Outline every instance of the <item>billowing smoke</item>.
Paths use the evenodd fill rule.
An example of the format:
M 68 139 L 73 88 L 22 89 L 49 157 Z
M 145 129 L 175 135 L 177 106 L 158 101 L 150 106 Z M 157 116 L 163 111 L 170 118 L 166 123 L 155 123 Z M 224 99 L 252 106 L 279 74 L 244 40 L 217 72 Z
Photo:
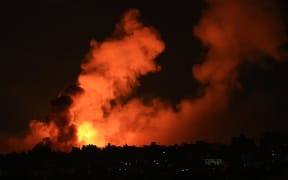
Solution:
M 219 113 L 227 108 L 231 94 L 235 93 L 235 89 L 241 88 L 241 83 L 238 79 L 239 73 L 239 67 L 244 63 L 252 63 L 256 65 L 261 64 L 263 60 L 268 58 L 276 60 L 282 60 L 285 56 L 282 46 L 288 41 L 285 32 L 285 28 L 280 16 L 279 9 L 276 1 L 270 0 L 206 0 L 208 6 L 204 11 L 199 23 L 194 29 L 194 33 L 202 42 L 204 46 L 208 49 L 206 57 L 203 63 L 193 66 L 193 74 L 196 79 L 204 85 L 205 89 L 204 95 L 200 101 L 206 106 L 206 102 L 211 105 L 211 109 L 207 109 L 208 115 L 212 111 Z M 214 121 L 218 118 L 212 115 L 206 123 L 204 120 L 203 124 L 207 130 L 209 126 L 218 126 Z M 222 133 L 215 130 L 209 133 L 206 129 L 206 133 L 216 137 Z M 203 137 L 208 136 L 202 134 Z
M 231 0 L 207 0 L 208 8 L 204 13 L 199 25 L 195 28 L 194 33 L 209 49 L 206 60 L 203 64 L 194 66 L 193 71 L 194 76 L 202 83 L 208 83 L 212 86 L 217 86 L 223 84 L 226 89 L 228 84 L 234 86 L 237 81 L 237 68 L 243 61 L 258 62 L 265 56 L 269 56 L 277 60 L 279 60 L 282 56 L 280 49 L 287 39 L 285 33 L 284 24 L 282 23 L 277 11 L 277 7 L 274 1 L 270 0 Z
M 131 92 L 134 86 L 138 85 L 138 77 L 145 74 L 159 70 L 159 67 L 155 64 L 154 60 L 164 49 L 164 44 L 159 38 L 157 33 L 153 28 L 145 26 L 137 20 L 139 14 L 139 10 L 131 10 L 126 13 L 121 21 L 116 28 L 116 38 L 108 39 L 102 43 L 98 43 L 92 40 L 92 49 L 88 56 L 86 61 L 82 65 L 82 72 L 78 79 L 80 86 L 84 89 L 84 94 L 80 97 L 75 99 L 75 105 L 71 110 L 74 116 L 72 119 L 78 126 L 78 135 L 80 143 L 86 143 L 88 142 L 99 145 L 104 145 L 109 142 L 112 143 L 123 142 L 126 137 L 120 137 L 128 133 L 126 128 L 122 130 L 120 126 L 130 120 L 119 116 L 113 117 L 115 111 L 121 111 L 125 114 L 134 112 L 129 112 L 123 109 L 123 102 Z M 86 131 L 93 131 L 93 134 L 87 134 Z
M 284 26 L 279 17 L 276 4 L 271 0 L 207 0 L 207 6 L 199 23 L 194 30 L 194 35 L 199 38 L 208 50 L 203 63 L 193 66 L 191 74 L 202 84 L 199 88 L 203 91 L 201 95 L 192 99 L 184 99 L 175 107 L 158 98 L 144 103 L 141 98 L 131 98 L 130 94 L 135 86 L 139 85 L 138 77 L 160 70 L 154 60 L 164 49 L 164 43 L 160 40 L 159 35 L 154 28 L 146 26 L 138 20 L 139 14 L 138 10 L 133 9 L 125 13 L 121 21 L 117 26 L 112 38 L 107 39 L 103 42 L 91 41 L 91 50 L 82 65 L 82 70 L 76 85 L 67 88 L 51 104 L 51 108 L 46 121 L 31 121 L 30 126 L 30 131 L 24 141 L 25 148 L 30 147 L 47 136 L 56 149 L 66 150 L 74 146 L 80 146 L 86 144 L 92 144 L 103 146 L 109 143 L 117 145 L 141 145 L 148 144 L 154 141 L 160 144 L 172 144 L 193 141 L 207 137 L 208 131 L 200 132 L 216 123 L 217 117 L 223 113 L 228 106 L 230 94 L 234 92 L 234 88 L 239 88 L 242 84 L 238 80 L 238 68 L 244 62 L 259 63 L 263 57 L 267 56 L 280 61 L 282 57 L 280 49 L 286 41 Z M 215 135 L 219 132 L 210 131 L 209 136 Z
M 30 131 L 24 141 L 25 148 L 30 147 L 48 136 L 55 149 L 68 150 L 73 146 L 79 146 L 83 144 L 94 144 L 102 146 L 108 143 L 123 142 L 118 135 L 128 133 L 120 128 L 120 121 L 112 119 L 111 111 L 118 111 L 135 86 L 139 85 L 137 78 L 148 73 L 160 70 L 160 68 L 155 64 L 154 60 L 164 49 L 164 44 L 160 39 L 159 35 L 154 28 L 142 24 L 138 19 L 140 14 L 138 10 L 132 9 L 125 13 L 119 24 L 117 24 L 113 37 L 107 39 L 103 42 L 91 41 L 91 50 L 87 56 L 81 67 L 82 71 L 79 76 L 77 84 L 67 88 L 61 93 L 57 99 L 52 101 L 50 110 L 47 117 L 47 121 L 39 121 L 35 120 L 30 122 Z

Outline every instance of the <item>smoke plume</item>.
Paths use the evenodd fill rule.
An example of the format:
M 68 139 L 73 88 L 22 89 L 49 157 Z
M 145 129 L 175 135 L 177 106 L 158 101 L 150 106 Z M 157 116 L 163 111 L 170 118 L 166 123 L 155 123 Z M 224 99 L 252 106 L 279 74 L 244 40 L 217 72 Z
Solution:
M 229 97 L 241 84 L 238 79 L 238 68 L 243 62 L 260 63 L 262 58 L 267 56 L 280 61 L 283 55 L 279 48 L 286 42 L 284 26 L 279 16 L 276 4 L 271 0 L 207 0 L 207 7 L 204 11 L 199 23 L 194 30 L 194 35 L 199 38 L 208 51 L 203 63 L 194 65 L 191 74 L 201 83 L 202 95 L 191 99 L 184 99 L 175 107 L 156 97 L 148 102 L 143 103 L 142 98 L 129 98 L 134 87 L 140 85 L 138 78 L 152 72 L 160 71 L 160 67 L 153 61 L 164 49 L 164 43 L 160 40 L 158 32 L 153 28 L 145 25 L 138 20 L 140 14 L 138 10 L 133 9 L 125 13 L 112 36 L 103 42 L 91 41 L 91 49 L 81 66 L 82 71 L 78 78 L 76 85 L 66 88 L 56 100 L 52 101 L 50 110 L 46 121 L 31 121 L 29 133 L 24 140 L 25 148 L 30 147 L 44 138 L 49 137 L 55 149 L 66 150 L 74 146 L 80 146 L 86 144 L 94 144 L 98 146 L 103 146 L 109 143 L 117 145 L 141 145 L 148 144 L 154 141 L 160 144 L 171 144 L 194 141 L 215 135 L 220 132 L 208 131 L 218 118 L 225 110 L 229 104 Z
M 67 88 L 61 93 L 57 99 L 52 101 L 50 110 L 47 117 L 47 121 L 39 121 L 35 120 L 30 122 L 30 131 L 24 141 L 25 147 L 29 147 L 47 137 L 49 138 L 55 149 L 68 150 L 73 146 L 80 146 L 84 144 L 95 144 L 99 146 L 103 146 L 108 143 L 124 142 L 117 134 L 126 134 L 128 133 L 120 128 L 120 121 L 111 118 L 112 111 L 118 111 L 121 107 L 123 103 L 123 99 L 127 98 L 135 86 L 139 85 L 137 78 L 151 72 L 159 71 L 161 69 L 155 64 L 154 60 L 164 49 L 164 44 L 160 39 L 159 35 L 154 28 L 142 24 L 138 19 L 140 15 L 138 10 L 132 9 L 125 13 L 119 24 L 117 24 L 115 31 L 112 37 L 107 39 L 103 42 L 91 41 L 91 49 L 81 67 L 82 71 L 78 78 L 76 85 Z
M 194 77 L 205 86 L 204 95 L 201 100 L 205 107 L 206 103 L 211 104 L 211 109 L 208 108 L 206 113 L 210 114 L 211 111 L 219 113 L 223 112 L 229 104 L 229 99 L 232 93 L 235 93 L 235 89 L 241 89 L 241 83 L 238 78 L 239 74 L 239 67 L 244 63 L 252 63 L 256 65 L 261 65 L 262 61 L 267 57 L 278 61 L 285 58 L 285 53 L 281 50 L 283 45 L 288 41 L 285 32 L 285 28 L 280 16 L 278 4 L 274 1 L 270 0 L 206 0 L 208 6 L 204 11 L 199 23 L 194 29 L 194 35 L 199 38 L 204 46 L 208 49 L 206 57 L 202 64 L 197 64 L 192 67 Z M 216 118 L 213 114 L 206 123 L 204 120 L 203 125 L 207 128 L 218 123 L 213 122 Z M 215 130 L 210 133 L 216 136 L 220 133 Z M 201 135 L 205 137 L 208 135 Z

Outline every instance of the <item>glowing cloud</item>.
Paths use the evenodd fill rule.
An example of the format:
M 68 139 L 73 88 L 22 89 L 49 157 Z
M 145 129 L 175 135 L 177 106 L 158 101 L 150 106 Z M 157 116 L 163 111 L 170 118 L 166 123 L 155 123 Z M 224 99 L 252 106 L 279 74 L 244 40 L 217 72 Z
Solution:
M 130 10 L 124 14 L 112 37 L 102 42 L 91 41 L 91 49 L 81 66 L 82 71 L 78 78 L 76 85 L 66 88 L 56 100 L 52 101 L 50 110 L 46 121 L 31 121 L 30 130 L 24 141 L 24 148 L 29 148 L 44 138 L 49 137 L 53 148 L 63 150 L 69 150 L 73 146 L 81 146 L 85 144 L 94 144 L 98 146 L 103 146 L 109 143 L 117 145 L 140 145 L 149 144 L 153 141 L 162 144 L 172 144 L 192 141 L 198 139 L 210 138 L 220 133 L 212 130 L 218 115 L 224 112 L 229 102 L 230 95 L 240 84 L 237 69 L 241 63 L 246 61 L 258 63 L 263 56 L 269 56 L 277 60 L 281 59 L 282 55 L 279 49 L 286 41 L 286 36 L 284 32 L 284 27 L 278 16 L 276 7 L 273 1 L 262 0 L 219 0 L 207 0 L 208 8 L 204 10 L 203 15 L 193 32 L 209 50 L 202 64 L 193 65 L 193 75 L 202 84 L 200 88 L 204 89 L 202 96 L 192 99 L 184 99 L 174 108 L 169 104 L 157 98 L 145 103 L 139 98 L 133 98 L 129 97 L 134 87 L 139 85 L 138 78 L 152 72 L 161 70 L 154 60 L 164 49 L 164 43 L 160 40 L 159 35 L 155 29 L 145 25 L 138 20 L 139 11 L 134 9 Z

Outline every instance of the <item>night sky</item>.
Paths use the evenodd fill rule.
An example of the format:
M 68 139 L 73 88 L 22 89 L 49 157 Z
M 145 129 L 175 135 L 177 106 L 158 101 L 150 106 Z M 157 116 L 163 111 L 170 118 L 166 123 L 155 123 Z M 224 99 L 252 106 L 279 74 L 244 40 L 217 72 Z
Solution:
M 17 136 L 23 134 L 28 127 L 29 121 L 33 119 L 45 119 L 49 103 L 67 86 L 75 82 L 80 71 L 80 65 L 83 59 L 90 49 L 89 45 L 91 38 L 100 41 L 111 35 L 116 24 L 124 12 L 131 8 L 140 9 L 142 21 L 146 24 L 150 25 L 157 29 L 166 45 L 165 51 L 155 61 L 162 67 L 161 71 L 140 78 L 141 86 L 135 89 L 134 96 L 149 97 L 160 97 L 175 105 L 183 98 L 194 98 L 199 96 L 199 84 L 192 75 L 192 66 L 204 60 L 207 50 L 193 34 L 193 28 L 198 22 L 205 5 L 204 1 L 167 1 L 159 2 L 144 0 L 135 0 L 117 1 L 107 0 L 102 2 L 94 1 L 42 0 L 44 1 L 21 1 L 1 5 L 0 56 L 1 67 L 0 76 L 1 86 L 0 93 L 1 105 L 0 135 L 2 139 L 11 136 Z M 277 61 L 267 58 L 259 65 L 244 63 L 239 67 L 239 80 L 242 86 L 234 92 L 230 99 L 229 104 L 224 114 L 205 128 L 201 128 L 199 137 L 215 141 L 225 141 L 240 133 L 244 133 L 256 138 L 264 131 L 288 131 L 288 93 L 288 61 Z M 281 16 L 286 25 L 288 21 L 287 14 L 283 13 L 287 9 L 283 0 L 281 5 L 283 12 Z

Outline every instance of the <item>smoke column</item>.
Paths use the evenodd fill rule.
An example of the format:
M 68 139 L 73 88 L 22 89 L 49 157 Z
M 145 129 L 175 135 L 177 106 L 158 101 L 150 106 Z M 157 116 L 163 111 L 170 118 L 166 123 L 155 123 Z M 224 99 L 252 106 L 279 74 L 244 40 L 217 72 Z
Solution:
M 129 131 L 126 122 L 131 120 L 120 116 L 113 117 L 115 112 L 121 111 L 125 114 L 132 114 L 123 107 L 123 99 L 129 96 L 132 90 L 138 83 L 137 77 L 160 70 L 153 60 L 164 50 L 164 43 L 159 40 L 157 32 L 152 27 L 145 27 L 142 23 L 137 20 L 139 14 L 139 10 L 129 10 L 124 16 L 120 23 L 116 28 L 116 35 L 121 36 L 121 39 L 109 39 L 100 44 L 94 41 L 92 43 L 92 49 L 85 62 L 82 65 L 82 72 L 79 77 L 79 84 L 85 93 L 80 97 L 75 99 L 75 105 L 71 110 L 75 116 L 73 118 L 78 126 L 78 134 L 80 142 L 86 143 L 88 142 L 102 146 L 108 143 L 118 144 L 126 140 L 126 135 Z M 95 133 L 90 136 L 84 133 L 91 129 Z M 121 126 L 125 126 L 123 130 Z
M 160 144 L 173 144 L 193 141 L 210 137 L 219 133 L 214 130 L 209 132 L 204 130 L 216 123 L 217 117 L 224 113 L 229 103 L 229 97 L 241 84 L 238 79 L 238 67 L 244 62 L 261 63 L 261 58 L 267 56 L 280 61 L 284 54 L 279 50 L 286 41 L 284 26 L 278 14 L 277 6 L 274 1 L 264 0 L 207 0 L 207 8 L 203 11 L 203 15 L 198 24 L 194 29 L 194 33 L 208 49 L 206 57 L 202 64 L 197 64 L 192 67 L 192 75 L 202 84 L 199 88 L 204 91 L 200 96 L 192 99 L 184 99 L 175 107 L 156 97 L 148 102 L 143 103 L 142 98 L 128 98 L 134 87 L 140 85 L 137 79 L 142 76 L 161 69 L 153 60 L 164 50 L 164 45 L 155 29 L 144 25 L 138 21 L 139 11 L 134 9 L 126 12 L 118 25 L 112 37 L 107 39 L 103 42 L 91 41 L 91 49 L 82 65 L 82 71 L 76 84 L 65 89 L 56 100 L 52 101 L 47 121 L 31 121 L 30 130 L 24 141 L 24 149 L 32 146 L 46 137 L 50 138 L 53 147 L 62 150 L 67 150 L 73 146 L 80 146 L 86 144 L 94 144 L 98 146 L 104 146 L 109 143 L 117 145 L 141 145 L 148 144 L 154 141 Z

